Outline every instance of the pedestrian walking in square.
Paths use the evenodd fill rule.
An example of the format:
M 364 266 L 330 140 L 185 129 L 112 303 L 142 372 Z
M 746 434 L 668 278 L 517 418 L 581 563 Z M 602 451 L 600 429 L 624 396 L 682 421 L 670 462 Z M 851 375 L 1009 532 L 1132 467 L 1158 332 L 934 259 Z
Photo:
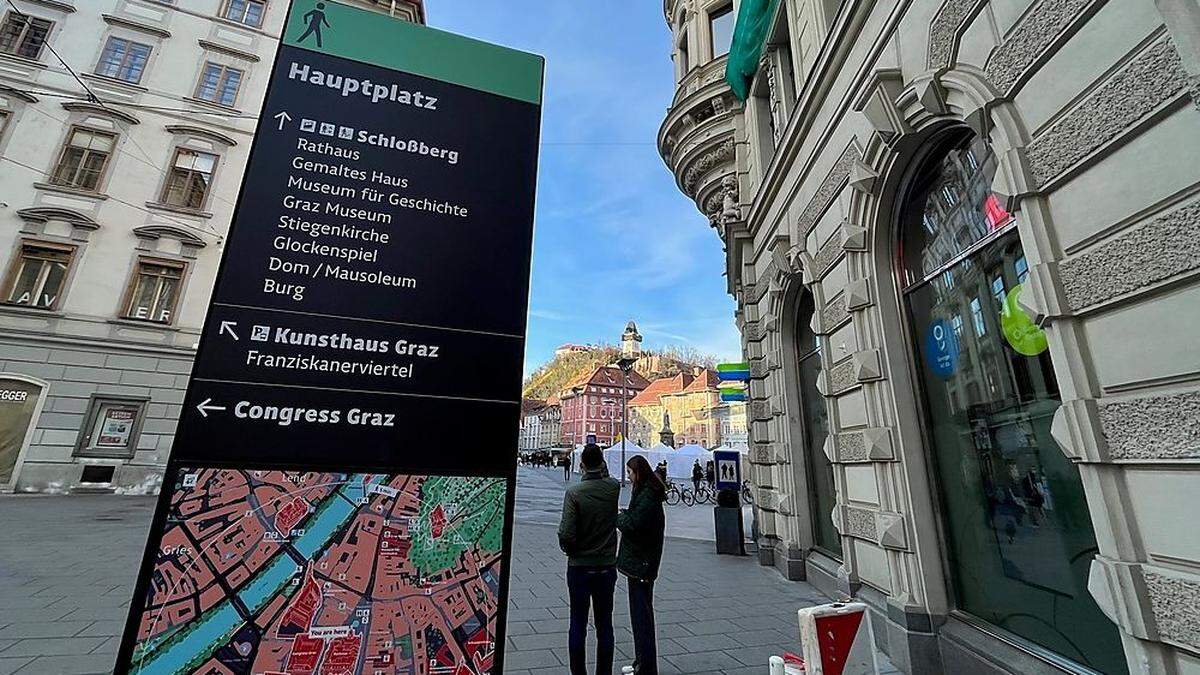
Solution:
M 663 507 L 666 490 L 665 486 L 643 456 L 634 456 L 626 464 L 627 474 L 632 485 L 632 493 L 628 509 L 622 512 L 617 519 L 617 526 L 621 533 L 620 547 L 617 559 L 617 568 L 628 579 L 630 618 L 634 640 L 635 659 L 632 667 L 624 668 L 623 672 L 639 675 L 657 675 L 657 650 L 653 604 L 653 587 L 658 574 L 664 545 L 665 517 Z
M 612 618 L 616 577 L 617 550 L 618 545 L 616 528 L 620 484 L 608 474 L 601 449 L 596 444 L 588 444 L 582 451 L 580 460 L 581 480 L 570 486 L 564 495 L 562 515 L 558 532 L 560 547 L 568 557 L 567 581 L 570 605 L 570 624 L 568 638 L 570 675 L 586 675 L 586 644 L 589 609 L 593 616 L 596 632 L 597 654 L 595 675 L 611 675 L 615 642 Z

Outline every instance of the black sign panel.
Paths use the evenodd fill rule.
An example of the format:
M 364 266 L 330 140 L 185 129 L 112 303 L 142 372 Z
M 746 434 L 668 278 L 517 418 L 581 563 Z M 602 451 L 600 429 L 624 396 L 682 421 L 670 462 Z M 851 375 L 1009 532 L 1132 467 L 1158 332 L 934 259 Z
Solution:
M 471 673 L 500 672 L 529 275 L 540 106 L 525 100 L 285 44 L 279 52 L 208 314 L 118 662 L 118 672 L 326 672 L 372 672 L 385 666 L 464 667 Z M 302 20 L 342 27 L 359 17 L 318 3 Z M 400 601 L 418 595 L 455 610 L 434 620 Z M 346 96 L 347 84 L 387 88 L 383 95 Z M 421 92 L 422 105 L 395 105 L 396 92 Z

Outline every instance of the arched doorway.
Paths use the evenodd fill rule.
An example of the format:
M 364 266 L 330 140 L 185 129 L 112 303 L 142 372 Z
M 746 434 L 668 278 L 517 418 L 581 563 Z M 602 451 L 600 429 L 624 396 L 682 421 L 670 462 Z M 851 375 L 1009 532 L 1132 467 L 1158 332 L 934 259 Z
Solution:
M 811 514 L 814 548 L 838 560 L 842 559 L 842 548 L 840 536 L 833 523 L 831 515 L 836 503 L 836 497 L 833 468 L 823 449 L 828 432 L 828 422 L 825 401 L 817 386 L 821 370 L 821 338 L 813 332 L 811 326 L 814 310 L 813 294 L 802 290 L 796 302 L 795 331 L 795 355 L 797 366 L 804 460 L 807 478 L 807 492 Z
M 1054 660 L 1064 659 L 1104 673 L 1127 672 L 1117 628 L 1102 614 L 1087 590 L 1088 570 L 1097 548 L 1078 470 L 1057 446 L 1050 435 L 1051 420 L 1061 402 L 1045 336 L 1016 305 L 1029 270 L 1013 217 L 990 190 L 998 161 L 987 143 L 964 129 L 941 134 L 908 182 L 900 202 L 898 232 L 900 252 L 898 277 L 923 406 L 924 435 L 936 476 L 955 606 L 971 618 L 1002 629 L 1032 651 Z
M 15 488 L 21 463 L 42 407 L 46 390 L 45 383 L 23 375 L 0 372 L 0 491 L 11 491 Z

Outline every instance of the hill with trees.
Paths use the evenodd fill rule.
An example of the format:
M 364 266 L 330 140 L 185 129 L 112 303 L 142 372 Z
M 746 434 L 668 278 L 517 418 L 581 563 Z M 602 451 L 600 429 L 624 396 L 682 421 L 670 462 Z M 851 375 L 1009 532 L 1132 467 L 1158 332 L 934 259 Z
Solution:
M 597 367 L 616 363 L 620 353 L 619 347 L 611 344 L 592 345 L 585 351 L 566 352 L 559 354 L 533 371 L 523 384 L 523 397 L 542 400 L 559 394 L 573 382 L 584 377 Z M 644 352 L 643 356 L 649 357 L 658 356 L 656 373 L 641 373 L 651 379 L 658 377 L 669 377 L 697 366 L 714 369 L 717 360 L 714 356 L 705 355 L 690 347 L 669 346 L 662 349 Z

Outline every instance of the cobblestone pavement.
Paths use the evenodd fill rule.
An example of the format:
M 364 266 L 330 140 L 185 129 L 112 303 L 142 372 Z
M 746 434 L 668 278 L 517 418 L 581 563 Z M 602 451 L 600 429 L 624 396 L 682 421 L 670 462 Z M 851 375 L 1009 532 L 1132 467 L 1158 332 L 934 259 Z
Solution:
M 93 496 L 0 496 L 0 675 L 11 673 L 57 675 L 110 672 L 154 503 L 153 497 Z M 752 559 L 715 555 L 711 542 L 670 537 L 656 594 L 663 673 L 765 674 L 768 655 L 796 647 L 796 608 L 826 601 L 809 585 L 784 581 L 776 572 L 759 567 Z M 522 469 L 517 499 L 518 513 L 513 559 L 506 672 L 512 675 L 565 674 L 567 611 L 563 561 L 554 536 L 562 488 L 548 473 L 543 477 Z M 633 653 L 623 581 L 618 587 L 616 603 L 618 666 Z

